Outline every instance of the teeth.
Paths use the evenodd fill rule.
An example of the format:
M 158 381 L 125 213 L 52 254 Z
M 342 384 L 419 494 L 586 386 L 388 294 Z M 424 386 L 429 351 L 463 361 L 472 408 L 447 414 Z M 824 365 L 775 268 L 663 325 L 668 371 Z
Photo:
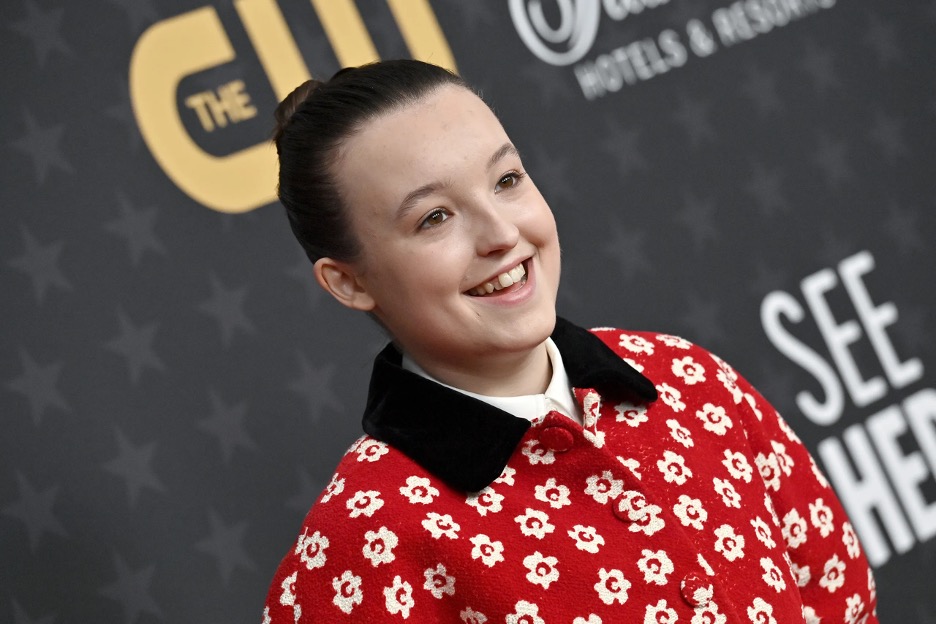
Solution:
M 491 281 L 478 286 L 469 291 L 469 295 L 482 296 L 508 287 L 520 281 L 526 275 L 526 271 L 521 263 L 509 271 L 501 274 L 496 277 Z

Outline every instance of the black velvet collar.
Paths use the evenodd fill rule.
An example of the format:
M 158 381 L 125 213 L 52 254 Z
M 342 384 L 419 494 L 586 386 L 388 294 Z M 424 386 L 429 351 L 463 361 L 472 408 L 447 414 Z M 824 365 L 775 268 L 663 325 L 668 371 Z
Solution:
M 481 490 L 499 477 L 531 423 L 480 401 L 401 368 L 401 354 L 391 343 L 376 357 L 362 427 L 371 436 L 393 446 L 449 485 L 460 490 L 473 492 Z M 558 317 L 552 337 L 560 352 L 571 384 L 576 388 L 593 388 L 606 397 L 652 401 L 658 397 L 653 383 L 627 364 L 592 333 Z

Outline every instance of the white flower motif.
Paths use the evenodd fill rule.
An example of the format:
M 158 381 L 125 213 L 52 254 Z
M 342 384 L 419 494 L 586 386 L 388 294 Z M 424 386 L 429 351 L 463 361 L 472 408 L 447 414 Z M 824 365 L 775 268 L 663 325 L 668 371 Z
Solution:
M 601 448 L 604 446 L 605 438 L 605 431 L 593 431 L 589 429 L 583 429 L 582 431 L 583 437 L 591 443 L 597 448 Z
M 810 454 L 809 458 L 810 462 L 811 470 L 818 483 L 825 488 L 829 488 L 830 486 L 828 480 L 819 468 L 814 459 Z
M 399 492 L 412 504 L 429 504 L 433 502 L 435 497 L 439 496 L 439 490 L 432 486 L 428 478 L 413 475 L 407 478 L 405 486 L 399 488 Z
M 766 456 L 759 452 L 755 458 L 755 463 L 762 478 L 768 490 L 778 491 L 780 487 L 780 475 L 781 473 L 775 452 Z
M 440 599 L 445 595 L 454 595 L 455 591 L 455 577 L 447 574 L 447 570 L 443 564 L 439 563 L 435 568 L 429 568 L 424 571 L 425 582 L 423 588 L 431 593 L 436 599 Z
M 783 474 L 787 476 L 791 475 L 794 464 L 793 460 L 786 451 L 785 445 L 775 441 L 771 441 L 771 446 L 777 458 L 778 465 Z
M 392 585 L 383 589 L 383 593 L 385 598 L 385 605 L 388 612 L 393 615 L 400 613 L 404 619 L 407 619 L 410 613 L 410 609 L 414 606 L 414 601 L 412 597 L 412 586 L 398 575 L 393 578 Z
M 681 399 L 681 393 L 675 388 L 666 383 L 662 383 L 656 386 L 660 399 L 667 405 L 676 412 L 680 412 L 684 410 L 686 406 L 684 402 Z
M 283 579 L 281 584 L 282 592 L 280 596 L 280 604 L 284 606 L 290 606 L 295 604 L 295 585 L 297 578 L 297 572 L 295 572 Z
M 721 462 L 728 470 L 732 478 L 743 480 L 746 483 L 750 483 L 753 471 L 752 467 L 745 456 L 739 452 L 733 452 L 727 449 L 724 451 L 725 459 Z
M 516 603 L 514 608 L 515 612 L 506 616 L 506 624 L 545 624 L 545 621 L 539 617 L 538 605 L 521 600 Z
M 396 558 L 392 550 L 398 545 L 398 538 L 396 534 L 385 526 L 381 526 L 377 531 L 367 531 L 364 536 L 366 542 L 362 550 L 363 556 L 369 560 L 374 567 L 394 561 Z
M 349 518 L 355 518 L 364 515 L 368 517 L 372 517 L 374 513 L 382 507 L 384 503 L 380 496 L 380 491 L 371 490 L 367 491 L 357 491 L 354 496 L 347 501 L 346 506 L 349 511 Z
M 691 356 L 685 356 L 683 359 L 673 359 L 671 369 L 674 375 L 681 379 L 687 385 L 693 385 L 705 381 L 705 370 L 701 365 L 695 362 Z
M 663 475 L 665 481 L 669 483 L 674 483 L 681 486 L 685 483 L 687 479 L 692 477 L 692 471 L 685 464 L 684 458 L 680 455 L 669 450 L 665 450 L 663 459 L 657 461 L 657 467 Z
M 361 604 L 363 597 L 361 586 L 362 581 L 361 577 L 354 575 L 351 570 L 347 570 L 342 573 L 341 577 L 333 577 L 332 584 L 335 594 L 332 601 L 340 610 L 346 614 L 351 614 L 355 606 Z
M 764 498 L 764 507 L 768 512 L 775 526 L 780 524 L 780 521 L 775 511 L 774 504 L 768 492 Z
M 634 353 L 644 353 L 648 355 L 653 355 L 654 351 L 654 344 L 641 336 L 624 334 L 622 333 L 619 339 L 619 346 L 624 348 Z
M 626 357 L 620 358 L 625 362 L 631 367 L 638 372 L 643 372 L 645 368 L 643 365 L 630 358 Z
M 665 422 L 670 431 L 671 437 L 678 443 L 687 448 L 693 447 L 694 443 L 690 431 L 684 427 L 682 427 L 676 419 L 670 419 Z
M 690 620 L 690 624 L 725 624 L 727 621 L 726 615 L 720 613 L 717 604 L 711 600 L 704 606 L 695 609 L 692 619 Z
M 723 480 L 719 478 L 715 477 L 713 481 L 715 492 L 721 497 L 722 501 L 727 507 L 739 509 L 740 507 L 741 498 L 730 481 Z
M 627 580 L 621 570 L 600 568 L 598 572 L 599 574 L 599 581 L 593 586 L 602 602 L 608 606 L 616 602 L 623 604 L 627 601 L 628 597 L 627 590 L 631 587 L 631 583 Z
M 569 498 L 570 491 L 568 487 L 557 484 L 556 479 L 551 477 L 544 485 L 535 486 L 535 498 L 550 505 L 553 509 L 559 509 L 564 506 L 571 505 Z
M 828 537 L 834 530 L 832 510 L 828 506 L 824 504 L 823 499 L 819 498 L 815 502 L 809 504 L 811 524 L 818 530 L 823 538 Z
M 559 572 L 556 566 L 558 562 L 557 558 L 552 556 L 544 556 L 539 551 L 535 551 L 534 553 L 524 558 L 523 565 L 527 568 L 528 572 L 526 578 L 530 583 L 542 586 L 544 589 L 548 589 L 550 584 L 559 579 Z
M 514 477 L 516 470 L 508 466 L 504 468 L 501 475 L 496 479 L 495 479 L 494 483 L 502 483 L 510 486 L 514 485 Z
M 615 406 L 616 416 L 616 422 L 623 422 L 632 427 L 637 427 L 648 420 L 646 405 L 624 402 Z
M 633 532 L 642 532 L 650 537 L 665 526 L 665 522 L 659 515 L 663 509 L 656 505 L 648 504 L 643 494 L 633 490 L 624 491 L 618 503 L 618 511 L 624 514 L 631 521 L 628 528 Z
M 867 616 L 862 617 L 865 609 L 865 606 L 859 594 L 856 593 L 846 599 L 845 624 L 857 624 L 863 621 Z
M 800 566 L 795 563 L 791 563 L 791 571 L 798 587 L 805 587 L 811 581 L 811 573 L 809 565 Z
M 763 417 L 762 413 L 758 407 L 757 403 L 753 395 L 744 392 L 743 397 L 748 404 L 758 421 L 762 421 Z
M 594 554 L 598 552 L 600 547 L 605 544 L 603 537 L 598 533 L 594 527 L 577 524 L 566 533 L 576 542 L 576 548 L 583 551 Z
M 264 608 L 263 616 L 261 624 L 271 624 L 272 620 L 272 619 L 270 615 L 269 608 L 268 606 Z
M 860 545 L 856 534 L 850 522 L 847 521 L 842 524 L 842 540 L 849 558 L 854 559 L 860 555 Z
M 600 414 L 601 398 L 597 392 L 591 391 L 587 391 L 582 398 L 583 416 L 583 426 L 587 429 L 594 426 L 597 421 Z
M 868 568 L 867 573 L 867 585 L 869 593 L 870 599 L 873 603 L 876 599 L 876 582 L 874 578 L 873 574 L 870 568 Z
M 724 524 L 717 528 L 714 532 L 717 538 L 715 545 L 715 550 L 723 555 L 729 561 L 733 561 L 744 557 L 744 553 L 745 539 L 743 535 L 738 535 L 730 525 Z
M 617 456 L 617 460 L 629 470 L 632 475 L 638 479 L 642 479 L 642 476 L 640 472 L 640 464 L 636 459 Z
M 532 536 L 542 540 L 547 534 L 551 533 L 555 530 L 555 526 L 550 523 L 548 514 L 542 511 L 526 508 L 525 513 L 514 518 L 515 522 L 519 524 L 521 532 L 525 536 Z
M 696 412 L 696 416 L 702 423 L 704 429 L 720 436 L 724 436 L 728 429 L 732 428 L 733 424 L 725 409 L 721 406 L 710 403 L 705 403 L 702 408 Z
M 776 413 L 776 420 L 779 428 L 783 431 L 786 436 L 788 440 L 798 445 L 801 444 L 801 441 L 786 421 L 781 417 L 779 413 Z
M 737 386 L 738 376 L 734 369 L 725 362 L 713 354 L 710 354 L 712 358 L 718 365 L 719 369 L 715 377 L 722 383 L 725 388 L 731 395 L 735 404 L 739 404 L 743 397 L 743 391 Z
M 768 549 L 773 549 L 776 545 L 775 541 L 773 538 L 769 525 L 758 516 L 755 519 L 750 521 L 758 540 Z
M 698 530 L 702 529 L 708 515 L 701 502 L 701 500 L 692 498 L 687 495 L 683 494 L 678 497 L 678 503 L 673 507 L 673 511 L 679 519 L 683 526 L 691 527 Z
M 702 569 L 705 571 L 708 576 L 713 576 L 716 574 L 711 566 L 710 566 L 701 553 L 697 553 L 697 561 Z
M 329 539 L 318 531 L 309 536 L 305 530 L 297 542 L 294 554 L 300 554 L 300 559 L 306 566 L 308 570 L 311 570 L 323 567 L 327 559 L 325 551 L 329 546 Z
M 573 624 L 602 624 L 602 620 L 598 615 L 594 614 L 589 614 L 588 618 L 581 617 L 577 617 L 573 620 Z
M 839 559 L 837 555 L 833 554 L 832 558 L 826 561 L 824 565 L 824 571 L 823 575 L 819 580 L 819 585 L 833 594 L 838 589 L 843 586 L 844 582 L 845 563 Z
M 644 575 L 644 579 L 646 583 L 651 583 L 662 586 L 667 584 L 668 580 L 666 577 L 673 572 L 674 568 L 673 564 L 664 550 L 653 551 L 648 549 L 642 549 L 642 557 L 637 563 L 638 568 Z
M 676 622 L 678 618 L 676 611 L 668 607 L 666 599 L 661 599 L 654 605 L 647 605 L 644 617 L 643 624 L 672 624 Z
M 321 497 L 320 502 L 322 503 L 326 503 L 334 497 L 342 493 L 345 485 L 345 478 L 339 478 L 337 473 L 335 473 L 326 487 Z
M 780 568 L 769 557 L 764 557 L 760 559 L 760 564 L 764 572 L 762 577 L 764 581 L 778 593 L 782 591 L 786 588 L 786 584 L 783 578 Z
M 483 564 L 489 567 L 493 567 L 498 562 L 504 561 L 503 553 L 505 549 L 501 541 L 492 541 L 489 536 L 483 534 L 479 534 L 469 539 L 473 546 L 471 553 L 472 559 L 480 559 Z
M 441 515 L 434 512 L 428 512 L 426 518 L 421 523 L 424 528 L 429 531 L 434 539 L 439 539 L 444 536 L 450 539 L 457 539 L 460 525 L 453 520 L 451 515 L 447 514 Z
M 594 500 L 600 504 L 607 504 L 609 500 L 615 499 L 623 490 L 623 481 L 614 479 L 612 472 L 606 470 L 600 475 L 593 475 L 587 478 L 585 493 L 593 497 Z
M 659 334 L 655 336 L 657 340 L 670 347 L 686 350 L 691 347 L 691 343 L 683 338 L 674 335 L 664 334 Z
M 356 451 L 358 456 L 357 459 L 358 462 L 376 462 L 384 455 L 388 453 L 389 449 L 386 443 L 373 439 L 367 439 L 363 440 L 358 446 Z
M 798 511 L 794 508 L 784 516 L 783 520 L 782 535 L 789 549 L 793 549 L 797 548 L 807 541 L 807 537 L 806 533 L 807 529 L 806 521 L 799 515 Z
M 553 451 L 545 448 L 537 439 L 532 439 L 525 442 L 521 451 L 524 456 L 526 456 L 531 465 L 535 465 L 539 464 L 550 465 L 555 461 L 555 456 Z
M 484 624 L 487 622 L 487 618 L 483 613 L 475 611 L 471 607 L 467 607 L 460 612 L 459 616 L 464 624 Z
M 814 607 L 804 606 L 803 609 L 803 616 L 806 624 L 821 624 L 821 619 L 815 612 Z
M 768 603 L 759 597 L 755 597 L 752 606 L 747 608 L 747 614 L 752 624 L 777 624 L 776 620 L 773 616 L 773 607 Z
M 479 492 L 468 496 L 465 501 L 469 506 L 474 507 L 481 516 L 485 516 L 489 512 L 496 513 L 502 510 L 502 503 L 504 496 L 496 492 L 492 487 L 488 486 Z

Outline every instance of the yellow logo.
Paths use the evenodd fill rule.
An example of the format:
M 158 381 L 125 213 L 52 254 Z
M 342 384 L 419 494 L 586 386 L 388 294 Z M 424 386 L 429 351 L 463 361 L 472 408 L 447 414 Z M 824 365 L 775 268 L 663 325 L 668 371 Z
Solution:
M 203 151 L 185 129 L 176 100 L 178 85 L 185 77 L 234 60 L 237 56 L 213 6 L 207 6 L 155 23 L 139 39 L 131 57 L 129 79 L 131 102 L 140 131 L 152 154 L 169 178 L 190 197 L 211 209 L 228 213 L 244 213 L 274 201 L 277 172 L 275 149 L 267 140 L 229 155 L 216 156 Z M 275 0 L 235 0 L 234 5 L 278 101 L 282 98 L 311 76 Z M 354 0 L 310 0 L 341 66 L 355 66 L 380 59 Z M 427 0 L 386 0 L 413 58 L 430 61 L 457 72 L 451 49 Z M 192 95 L 185 99 L 185 107 L 194 111 L 206 132 L 257 115 L 242 81 L 236 80 L 212 90 Z

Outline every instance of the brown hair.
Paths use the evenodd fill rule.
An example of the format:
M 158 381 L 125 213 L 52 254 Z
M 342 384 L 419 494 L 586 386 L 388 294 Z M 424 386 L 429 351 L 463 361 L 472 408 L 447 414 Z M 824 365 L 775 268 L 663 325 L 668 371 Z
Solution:
M 366 122 L 386 113 L 417 101 L 443 85 L 449 84 L 469 88 L 461 78 L 441 67 L 414 60 L 391 60 L 340 70 L 328 81 L 309 80 L 298 87 L 283 100 L 275 111 L 276 124 L 274 139 L 279 159 L 278 197 L 285 208 L 293 232 L 312 263 L 324 256 L 344 261 L 354 261 L 361 251 L 352 233 L 332 170 L 337 151 L 342 142 L 361 129 Z

